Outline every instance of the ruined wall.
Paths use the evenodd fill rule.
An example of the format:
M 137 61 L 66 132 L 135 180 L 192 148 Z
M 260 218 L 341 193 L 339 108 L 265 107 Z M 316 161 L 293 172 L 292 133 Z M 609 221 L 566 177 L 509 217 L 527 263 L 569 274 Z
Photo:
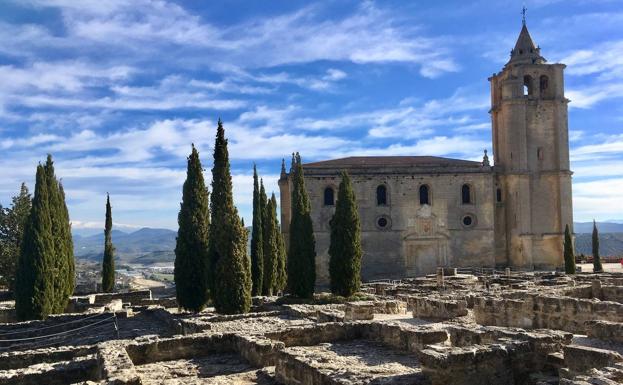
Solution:
M 582 334 L 586 334 L 586 321 L 601 320 L 617 322 L 623 322 L 623 304 L 615 302 L 601 301 L 593 299 L 581 299 L 570 297 L 562 297 L 539 295 L 527 293 L 523 295 L 524 299 L 514 299 L 483 297 L 477 298 L 474 307 L 474 314 L 476 322 L 482 325 L 519 327 L 528 329 L 547 328 L 567 331 Z

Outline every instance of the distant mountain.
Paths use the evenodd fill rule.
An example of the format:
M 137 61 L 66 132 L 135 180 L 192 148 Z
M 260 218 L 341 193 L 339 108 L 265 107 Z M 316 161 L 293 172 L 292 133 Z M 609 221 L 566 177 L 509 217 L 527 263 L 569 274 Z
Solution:
M 602 222 L 597 222 L 597 227 L 600 233 L 623 233 L 623 223 L 618 223 L 614 221 Z M 593 222 L 574 222 L 574 231 L 576 234 L 581 233 L 592 233 L 593 227 Z
M 604 233 L 600 232 L 599 243 L 600 254 L 602 257 L 615 256 L 619 256 L 623 257 L 623 232 L 615 233 Z M 576 233 L 576 238 L 575 242 L 576 250 L 576 254 L 592 255 L 592 234 L 588 233 Z
M 122 263 L 134 263 L 146 265 L 163 262 L 174 262 L 174 251 L 177 233 L 171 230 L 163 229 L 142 228 L 136 231 L 129 233 L 117 230 L 113 230 L 112 235 L 113 243 L 116 250 L 116 258 Z M 74 246 L 74 253 L 77 258 L 100 261 L 103 257 L 104 236 L 103 232 L 89 236 L 84 236 L 77 234 L 73 234 Z
M 120 263 L 128 263 L 148 265 L 159 263 L 171 263 L 175 260 L 174 251 L 177 233 L 167 229 L 143 228 L 133 232 L 128 232 L 113 230 L 112 236 L 114 245 L 116 249 L 116 257 Z M 607 222 L 597 222 L 600 233 L 600 255 L 605 256 L 623 256 L 623 224 Z M 74 251 L 77 258 L 98 261 L 102 261 L 104 237 L 103 231 L 94 235 L 86 236 L 74 233 Z M 592 222 L 574 223 L 576 236 L 576 254 L 592 255 L 591 244 Z M 249 240 L 251 228 L 249 226 Z

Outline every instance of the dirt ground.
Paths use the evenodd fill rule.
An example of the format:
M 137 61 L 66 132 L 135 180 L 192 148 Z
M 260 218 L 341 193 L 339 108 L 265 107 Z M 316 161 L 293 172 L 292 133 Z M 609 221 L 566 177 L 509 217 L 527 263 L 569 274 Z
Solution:
M 621 264 L 619 263 L 603 263 L 602 266 L 605 272 L 623 272 L 623 268 Z M 582 267 L 582 272 L 593 272 L 593 265 L 592 263 L 588 263 L 586 264 L 579 264 L 577 265 Z

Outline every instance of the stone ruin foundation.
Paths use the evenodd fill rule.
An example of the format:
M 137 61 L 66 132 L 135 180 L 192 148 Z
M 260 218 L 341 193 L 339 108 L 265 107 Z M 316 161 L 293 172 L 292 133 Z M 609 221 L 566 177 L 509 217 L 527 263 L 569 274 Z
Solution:
M 314 304 L 292 303 L 286 298 L 255 297 L 252 312 L 242 315 L 219 315 L 209 309 L 197 314 L 178 311 L 174 298 L 153 299 L 148 291 L 74 297 L 66 313 L 40 321 L 0 323 L 0 384 L 282 384 L 286 385 L 355 384 L 418 384 L 441 385 L 494 384 L 540 385 L 555 384 L 623 384 L 623 274 L 580 274 L 570 277 L 563 274 L 444 270 L 442 280 L 435 276 L 364 284 L 365 300 L 350 302 L 318 297 Z M 4 320 L 10 320 L 11 305 L 3 301 Z

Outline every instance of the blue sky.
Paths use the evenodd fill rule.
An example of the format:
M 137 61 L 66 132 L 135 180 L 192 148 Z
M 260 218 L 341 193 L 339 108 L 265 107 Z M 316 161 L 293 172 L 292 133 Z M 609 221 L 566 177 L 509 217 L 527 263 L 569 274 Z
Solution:
M 249 224 L 253 165 L 256 161 L 269 191 L 276 191 L 281 158 L 300 150 L 305 162 L 351 155 L 434 155 L 481 160 L 483 148 L 491 149 L 488 77 L 502 68 L 521 28 L 521 6 L 527 5 L 529 31 L 549 62 L 566 63 L 566 96 L 572 100 L 568 108 L 576 221 L 623 219 L 623 28 L 623 0 L 442 1 L 275 1 L 71 0 L 1 0 L 0 5 L 0 202 L 6 205 L 24 180 L 32 189 L 36 164 L 52 152 L 66 191 L 74 229 L 102 229 L 106 191 L 112 195 L 114 221 L 120 229 L 146 226 L 175 228 L 187 156 L 194 141 L 207 171 L 212 167 L 212 148 L 217 118 L 222 117 L 229 140 L 236 203 Z

